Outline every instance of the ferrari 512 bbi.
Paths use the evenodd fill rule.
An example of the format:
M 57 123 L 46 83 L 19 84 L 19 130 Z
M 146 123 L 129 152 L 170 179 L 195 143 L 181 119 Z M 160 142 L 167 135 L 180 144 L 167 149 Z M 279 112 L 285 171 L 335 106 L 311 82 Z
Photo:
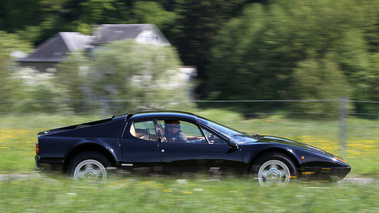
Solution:
M 284 184 L 299 178 L 335 181 L 341 180 L 350 172 L 351 168 L 347 162 L 336 156 L 320 149 L 306 144 L 282 138 L 270 136 L 250 135 L 227 127 L 194 114 L 182 112 L 142 112 L 134 114 L 128 114 L 107 119 L 40 132 L 36 146 L 36 164 L 39 169 L 45 171 L 58 171 L 71 175 L 76 180 L 105 180 L 110 168 L 135 172 L 143 170 L 153 173 L 173 174 L 186 172 L 204 172 L 220 174 L 235 173 L 244 175 L 256 179 L 261 185 Z

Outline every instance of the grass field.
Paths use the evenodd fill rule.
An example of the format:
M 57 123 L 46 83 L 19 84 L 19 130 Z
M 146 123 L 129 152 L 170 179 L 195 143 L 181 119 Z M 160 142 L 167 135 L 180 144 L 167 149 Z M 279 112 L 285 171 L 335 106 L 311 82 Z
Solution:
M 174 212 L 262 212 L 369 212 L 379 212 L 379 206 L 377 202 L 379 196 L 379 185 L 327 184 L 308 185 L 294 184 L 283 186 L 260 187 L 255 181 L 238 178 L 234 179 L 224 179 L 220 180 L 201 178 L 187 179 L 179 179 L 156 177 L 135 178 L 131 177 L 119 179 L 114 176 L 105 183 L 92 184 L 75 182 L 67 179 L 57 179 L 35 178 L 24 180 L 9 180 L 5 182 L 0 182 L 0 212 Z
M 55 115 L 6 115 L 0 116 L 0 174 L 32 174 L 30 178 L 23 178 L 0 180 L 0 212 L 7 212 L 328 212 L 379 212 L 379 186 L 374 184 L 363 185 L 351 184 L 305 184 L 293 182 L 287 186 L 281 186 L 261 187 L 253 180 L 245 178 L 224 178 L 220 180 L 215 180 L 204 177 L 193 178 L 184 180 L 171 177 L 137 177 L 131 176 L 125 177 L 111 176 L 106 183 L 91 184 L 74 182 L 61 176 L 53 179 L 34 175 L 35 163 L 34 165 L 35 145 L 39 131 L 95 120 L 101 118 L 95 116 Z M 211 110 L 197 113 L 203 116 L 243 131 L 265 135 L 276 135 L 308 143 L 336 154 L 340 152 L 338 140 L 338 121 L 319 121 L 287 119 L 277 116 L 260 119 L 244 120 L 239 114 L 218 110 Z M 379 177 L 379 132 L 378 121 L 349 118 L 348 123 L 346 159 L 352 167 L 350 175 L 365 177 Z

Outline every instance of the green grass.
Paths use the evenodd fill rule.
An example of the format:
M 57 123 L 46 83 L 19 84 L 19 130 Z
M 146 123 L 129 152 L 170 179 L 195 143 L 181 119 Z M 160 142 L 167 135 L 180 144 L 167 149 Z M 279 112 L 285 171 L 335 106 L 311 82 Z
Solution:
M 110 179 L 105 183 L 80 183 L 65 179 L 54 179 L 38 178 L 11 180 L 0 182 L 0 211 L 5 212 L 176 212 L 289 212 L 379 212 L 377 201 L 379 196 L 379 185 L 370 184 L 361 186 L 352 184 L 325 184 L 309 185 L 295 184 L 284 186 L 261 187 L 255 181 L 242 178 L 215 180 L 203 178 L 185 179 L 164 178 L 160 177 L 142 178 L 129 177 L 120 179 L 116 177 Z

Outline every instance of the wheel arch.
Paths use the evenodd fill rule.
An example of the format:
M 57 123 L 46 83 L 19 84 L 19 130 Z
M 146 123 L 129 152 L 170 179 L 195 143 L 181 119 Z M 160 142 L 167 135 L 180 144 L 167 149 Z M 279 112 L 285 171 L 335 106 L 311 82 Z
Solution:
M 116 165 L 116 161 L 115 158 L 111 152 L 103 146 L 100 145 L 95 143 L 85 143 L 76 147 L 69 152 L 66 156 L 64 160 L 63 169 L 62 167 L 62 172 L 64 172 L 66 171 L 69 164 L 72 159 L 79 154 L 84 152 L 91 151 L 96 152 L 105 156 L 114 167 Z
M 266 154 L 272 152 L 277 152 L 283 154 L 288 157 L 289 157 L 291 161 L 295 164 L 296 169 L 299 170 L 300 166 L 299 160 L 296 157 L 291 151 L 284 148 L 278 147 L 271 147 L 262 150 L 253 156 L 250 160 L 249 165 L 248 172 L 251 172 L 252 169 L 255 161 Z

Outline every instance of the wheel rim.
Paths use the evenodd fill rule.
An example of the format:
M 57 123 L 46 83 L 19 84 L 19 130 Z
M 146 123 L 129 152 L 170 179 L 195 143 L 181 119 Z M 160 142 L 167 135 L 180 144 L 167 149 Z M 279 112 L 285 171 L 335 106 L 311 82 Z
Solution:
M 95 160 L 89 159 L 90 160 L 85 160 L 78 164 L 75 169 L 74 172 L 74 178 L 75 180 L 96 181 L 105 181 L 107 176 L 107 173 L 105 168 L 101 162 Z
M 287 165 L 281 161 L 277 160 L 270 160 L 266 162 L 259 168 L 258 173 L 258 180 L 261 185 L 284 184 L 289 183 L 290 179 L 290 171 Z

